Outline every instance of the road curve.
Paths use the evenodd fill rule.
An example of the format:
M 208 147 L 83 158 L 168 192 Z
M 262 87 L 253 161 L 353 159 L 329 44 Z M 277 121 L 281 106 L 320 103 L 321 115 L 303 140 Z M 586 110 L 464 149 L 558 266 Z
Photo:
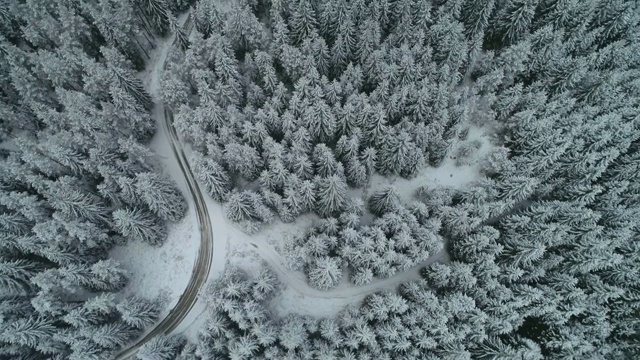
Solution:
M 188 186 L 188 190 L 194 201 L 200 233 L 200 245 L 189 282 L 183 293 L 174 307 L 163 320 L 154 327 L 152 331 L 116 355 L 115 360 L 132 359 L 141 346 L 156 336 L 169 333 L 177 328 L 195 305 L 200 290 L 207 280 L 211 269 L 213 253 L 213 234 L 208 210 L 203 195 L 190 167 L 173 124 L 173 113 L 158 101 L 155 105 L 163 107 L 163 129 Z M 183 27 L 188 28 L 191 24 L 189 16 Z
M 169 313 L 152 331 L 132 345 L 118 354 L 115 359 L 120 360 L 128 359 L 134 356 L 138 349 L 145 343 L 157 335 L 169 333 L 175 329 L 187 315 L 196 303 L 199 292 L 209 276 L 212 262 L 213 250 L 213 234 L 208 210 L 201 191 L 197 182 L 194 177 L 178 138 L 177 134 L 173 125 L 173 113 L 165 107 L 164 114 L 166 132 L 169 138 L 169 142 L 178 161 L 181 170 L 185 177 L 189 192 L 193 198 L 196 209 L 196 213 L 201 235 L 200 246 L 189 283 L 175 306 Z

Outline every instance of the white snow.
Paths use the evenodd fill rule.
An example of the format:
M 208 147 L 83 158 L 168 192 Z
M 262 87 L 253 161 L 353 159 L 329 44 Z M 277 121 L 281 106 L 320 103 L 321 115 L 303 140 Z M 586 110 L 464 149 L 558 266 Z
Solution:
M 321 298 L 305 295 L 304 293 L 290 287 L 285 287 L 278 295 L 271 300 L 269 308 L 274 317 L 284 317 L 290 314 L 295 314 L 308 315 L 317 318 L 330 318 L 335 316 L 349 305 L 358 304 L 365 298 L 367 294 L 361 294 L 349 296 L 326 298 Z
M 386 177 L 376 174 L 372 176 L 370 188 L 366 190 L 364 194 L 370 194 L 374 191 L 388 185 L 394 185 L 404 202 L 412 202 L 416 189 L 422 186 L 432 187 L 441 186 L 453 188 L 462 188 L 480 178 L 480 162 L 485 155 L 493 148 L 489 138 L 484 129 L 476 126 L 470 126 L 467 141 L 478 140 L 483 144 L 474 157 L 474 163 L 470 166 L 457 166 L 454 157 L 458 143 L 454 145 L 441 165 L 437 167 L 426 166 L 415 178 L 407 179 L 398 176 Z
M 169 235 L 164 245 L 160 247 L 151 246 L 145 243 L 132 241 L 124 246 L 118 246 L 111 250 L 110 256 L 121 264 L 121 266 L 130 272 L 130 281 L 120 294 L 129 296 L 134 295 L 140 296 L 150 299 L 154 299 L 161 296 L 168 307 L 164 307 L 166 313 L 175 304 L 186 286 L 191 275 L 194 261 L 199 245 L 199 237 L 196 231 L 197 227 L 194 208 L 190 207 L 186 217 L 177 223 L 168 225 Z

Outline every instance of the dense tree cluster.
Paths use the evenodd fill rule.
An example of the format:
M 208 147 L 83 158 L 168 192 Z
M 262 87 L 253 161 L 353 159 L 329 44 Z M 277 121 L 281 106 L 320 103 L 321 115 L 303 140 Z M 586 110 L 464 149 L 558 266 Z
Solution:
M 438 293 L 433 293 L 427 280 L 419 280 L 402 285 L 398 293 L 382 292 L 369 295 L 360 307 L 349 307 L 333 319 L 321 319 L 292 315 L 279 319 L 273 319 L 268 316 L 267 303 L 256 297 L 255 285 L 264 279 L 265 269 L 255 278 L 251 278 L 245 273 L 236 269 L 228 269 L 214 285 L 210 298 L 212 313 L 199 337 L 196 348 L 185 349 L 180 359 L 212 359 L 220 357 L 234 359 L 367 359 L 376 358 L 385 359 L 468 358 L 472 356 L 479 359 L 503 358 L 542 359 L 541 349 L 534 341 L 516 334 L 506 336 L 490 335 L 503 326 L 500 321 L 489 317 L 466 292 L 470 291 L 475 282 L 470 265 L 454 263 L 448 267 L 448 284 Z
M 332 217 L 323 219 L 301 236 L 296 237 L 287 246 L 285 255 L 294 269 L 304 268 L 312 285 L 322 289 L 327 289 L 337 285 L 343 271 L 343 264 L 347 265 L 351 276 L 350 280 L 358 286 L 371 282 L 374 277 L 386 278 L 415 266 L 443 249 L 443 240 L 439 232 L 441 227 L 441 219 L 438 213 L 430 210 L 426 205 L 418 201 L 405 206 L 392 186 L 375 191 L 369 198 L 368 209 L 377 216 L 370 225 L 362 223 L 365 206 L 357 199 L 352 199 L 345 207 L 345 211 L 336 218 Z
M 439 164 L 466 117 L 495 127 L 501 144 L 483 162 L 483 178 L 465 189 L 421 188 L 416 194 L 420 204 L 399 206 L 391 191 L 374 194 L 366 205 L 381 218 L 352 232 L 361 236 L 353 263 L 361 260 L 367 246 L 376 247 L 375 233 L 383 231 L 383 219 L 420 209 L 416 222 L 438 219 L 438 235 L 448 239 L 451 264 L 435 264 L 422 271 L 426 280 L 402 285 L 398 294 L 373 295 L 358 309 L 320 324 L 301 318 L 236 317 L 237 304 L 213 317 L 193 358 L 216 356 L 236 358 L 390 358 L 523 359 L 595 357 L 609 359 L 637 358 L 638 351 L 638 289 L 635 277 L 640 267 L 637 241 L 640 201 L 638 197 L 640 72 L 640 8 L 632 1 L 445 0 L 430 2 L 408 0 L 326 1 L 301 0 L 292 2 L 261 1 L 242 3 L 223 13 L 201 4 L 196 16 L 198 46 L 173 56 L 176 64 L 166 83 L 166 100 L 184 115 L 176 124 L 204 157 L 215 162 L 226 193 L 258 180 L 263 201 L 284 219 L 297 207 L 320 214 L 326 219 L 304 239 L 306 255 L 315 254 L 306 268 L 316 286 L 327 289 L 341 279 L 337 249 L 344 249 L 342 213 L 350 204 L 342 188 L 365 184 L 372 171 L 411 177 L 424 163 Z M 226 281 L 216 294 L 238 290 L 238 281 Z M 373 263 L 357 275 L 366 282 L 376 269 Z M 255 332 L 265 323 L 279 325 L 265 332 Z M 399 209 L 387 215 L 386 207 Z
M 175 127 L 198 151 L 194 159 L 197 175 L 214 198 L 227 203 L 227 216 L 251 233 L 260 223 L 273 219 L 265 211 L 274 212 L 287 223 L 303 212 L 314 212 L 323 217 L 339 216 L 347 204 L 347 188 L 367 186 L 372 172 L 413 178 L 427 163 L 436 166 L 441 163 L 472 110 L 469 91 L 457 87 L 469 63 L 464 28 L 445 12 L 438 12 L 432 17 L 428 8 L 420 9 L 411 0 L 384 5 L 379 1 L 350 3 L 342 1 L 247 2 L 233 1 L 228 10 L 222 11 L 213 2 L 201 1 L 194 10 L 195 31 L 186 50 L 171 52 L 163 83 L 163 98 L 176 112 Z
M 436 263 L 421 271 L 425 279 L 401 285 L 397 292 L 375 294 L 335 319 L 316 320 L 293 315 L 280 320 L 270 316 L 266 303 L 278 288 L 275 276 L 265 268 L 253 277 L 229 268 L 211 289 L 211 316 L 197 344 L 184 346 L 180 338 L 160 337 L 145 345 L 138 358 L 231 359 L 380 359 L 638 358 L 640 249 L 638 245 L 640 142 L 640 9 L 637 2 L 620 0 L 370 0 L 238 0 L 223 9 L 213 1 L 201 0 L 192 9 L 195 32 L 190 37 L 178 27 L 174 14 L 189 7 L 189 1 L 143 0 L 24 0 L 0 2 L 0 301 L 0 359 L 105 359 L 155 320 L 158 306 L 138 297 L 117 301 L 112 293 L 126 285 L 126 274 L 106 253 L 125 238 L 160 244 L 166 232 L 164 223 L 183 217 L 187 206 L 173 184 L 160 175 L 152 153 L 142 145 L 151 138 L 155 126 L 147 111 L 154 105 L 135 72 L 142 69 L 156 34 L 175 32 L 179 50 L 172 52 L 161 89 L 165 103 L 176 111 L 175 127 L 193 145 L 195 174 L 214 198 L 225 203 L 225 215 L 251 232 L 276 216 L 287 222 L 308 211 L 323 217 L 291 250 L 316 288 L 331 289 L 348 273 L 357 285 L 415 266 L 446 244 L 452 263 Z M 495 128 L 500 145 L 483 162 L 483 178 L 460 190 L 428 186 L 417 190 L 415 203 L 403 204 L 393 188 L 378 189 L 362 204 L 348 196 L 349 188 L 366 187 L 373 172 L 412 178 L 426 165 L 439 166 L 469 120 Z M 456 153 L 462 164 L 477 145 L 471 142 Z M 367 211 L 375 217 L 363 223 Z
M 166 234 L 165 221 L 179 220 L 186 213 L 186 203 L 174 184 L 161 175 L 153 153 L 144 146 L 154 133 L 155 125 L 149 114 L 152 102 L 136 72 L 143 68 L 154 34 L 162 33 L 163 24 L 171 13 L 170 1 L 61 1 L 24 0 L 0 2 L 0 156 L 0 359 L 107 359 L 154 322 L 159 312 L 158 305 L 139 298 L 118 300 L 112 293 L 125 287 L 128 275 L 115 261 L 108 259 L 108 250 L 128 239 L 143 241 L 154 245 L 163 243 Z

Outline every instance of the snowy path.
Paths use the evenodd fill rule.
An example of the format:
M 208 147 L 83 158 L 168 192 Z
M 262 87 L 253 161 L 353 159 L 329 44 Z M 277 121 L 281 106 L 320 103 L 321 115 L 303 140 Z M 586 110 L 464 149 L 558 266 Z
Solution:
M 250 242 L 250 245 L 254 247 L 256 251 L 272 268 L 278 276 L 283 284 L 292 288 L 300 294 L 310 298 L 335 299 L 355 299 L 384 289 L 388 289 L 409 281 L 416 280 L 420 278 L 419 270 L 424 267 L 436 262 L 446 261 L 449 258 L 445 248 L 444 249 L 430 257 L 425 261 L 405 271 L 396 273 L 395 275 L 385 279 L 375 279 L 369 284 L 358 286 L 351 283 L 342 283 L 336 288 L 329 290 L 321 290 L 310 287 L 303 273 L 299 272 L 294 272 L 286 268 L 284 260 L 270 245 Z
M 213 233 L 206 203 L 198 184 L 195 180 L 178 139 L 177 134 L 172 125 L 172 114 L 164 105 L 159 94 L 159 78 L 164 67 L 168 51 L 175 41 L 172 37 L 171 40 L 164 43 L 152 67 L 149 86 L 151 96 L 154 100 L 154 109 L 152 115 L 157 120 L 159 127 L 168 143 L 171 148 L 180 168 L 180 171 L 185 178 L 189 192 L 194 201 L 200 233 L 200 246 L 189 282 L 183 293 L 174 307 L 163 320 L 159 323 L 148 333 L 134 344 L 120 352 L 114 359 L 119 360 L 132 358 L 140 347 L 155 336 L 171 332 L 176 329 L 189 314 L 197 301 L 200 290 L 207 281 L 211 268 L 213 253 Z M 183 26 L 190 26 L 189 16 Z

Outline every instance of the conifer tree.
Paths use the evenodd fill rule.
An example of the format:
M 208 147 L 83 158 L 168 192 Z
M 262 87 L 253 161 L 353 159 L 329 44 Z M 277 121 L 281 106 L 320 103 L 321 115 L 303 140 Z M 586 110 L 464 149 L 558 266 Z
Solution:
M 154 30 L 163 36 L 169 29 L 169 22 L 170 10 L 166 0 L 136 0 L 135 5 L 140 9 L 141 9 L 145 17 Z
M 292 31 L 292 36 L 295 43 L 300 43 L 314 31 L 316 31 L 317 24 L 316 13 L 310 0 L 300 0 L 293 6 L 293 10 L 291 15 L 290 24 Z
M 116 308 L 120 314 L 123 321 L 134 328 L 143 329 L 152 324 L 156 319 L 159 313 L 158 307 L 154 304 L 142 298 L 132 297 L 134 298 L 129 298 L 119 303 Z
M 326 290 L 337 286 L 342 276 L 342 270 L 339 263 L 335 258 L 327 257 L 323 257 L 313 261 L 308 270 L 310 282 L 315 287 Z
M 148 342 L 145 343 L 140 349 L 137 354 L 137 359 L 144 360 L 167 360 L 176 359 L 185 343 L 185 339 L 179 336 L 167 336 L 161 335 L 153 338 Z
M 174 184 L 167 179 L 155 173 L 146 172 L 148 173 L 139 173 L 136 177 L 135 189 L 137 194 L 147 206 L 160 217 L 165 220 L 176 221 L 180 219 L 185 215 L 187 208 L 186 202 Z
M 164 225 L 156 217 L 151 214 L 146 214 L 139 210 L 120 209 L 113 212 L 114 224 L 115 228 L 125 236 L 138 241 L 142 241 L 154 245 L 158 245 L 165 241 L 166 234 L 166 230 Z
M 226 200 L 231 188 L 231 181 L 230 177 L 223 167 L 212 159 L 203 157 L 197 154 L 193 157 L 192 161 L 196 175 L 199 180 L 203 182 L 209 194 L 214 200 L 221 201 Z
M 395 188 L 391 186 L 387 186 L 371 195 L 368 201 L 369 209 L 375 214 L 381 216 L 385 213 L 390 212 L 394 212 L 400 209 L 401 205 L 399 194 Z
M 316 183 L 316 199 L 315 208 L 318 213 L 323 216 L 328 216 L 334 214 L 343 209 L 346 203 L 346 196 L 347 186 L 344 179 L 338 175 L 331 175 L 325 178 L 317 178 L 313 181 Z

